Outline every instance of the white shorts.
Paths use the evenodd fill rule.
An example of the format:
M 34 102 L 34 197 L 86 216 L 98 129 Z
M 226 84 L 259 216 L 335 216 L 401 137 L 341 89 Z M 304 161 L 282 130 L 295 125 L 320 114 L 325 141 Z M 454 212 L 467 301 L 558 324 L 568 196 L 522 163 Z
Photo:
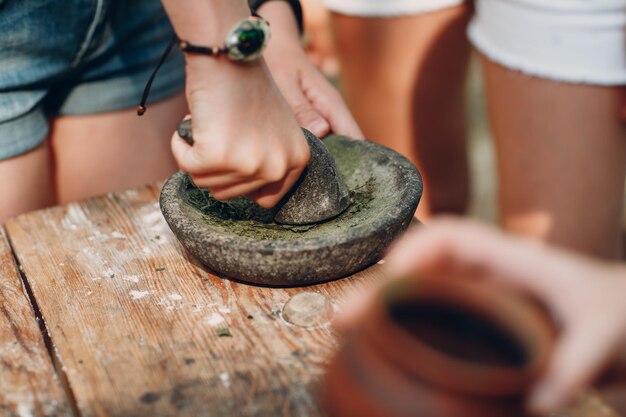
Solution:
M 530 75 L 567 82 L 600 85 L 626 85 L 626 0 L 476 0 L 476 12 L 469 26 L 468 35 L 474 46 L 491 60 L 508 68 L 521 71 Z M 368 17 L 388 17 L 426 13 L 461 4 L 463 0 L 325 0 L 331 10 L 344 14 Z
M 366 17 L 389 17 L 405 15 L 414 15 L 438 10 L 462 4 L 465 0 L 324 0 L 327 7 L 331 10 L 342 14 Z

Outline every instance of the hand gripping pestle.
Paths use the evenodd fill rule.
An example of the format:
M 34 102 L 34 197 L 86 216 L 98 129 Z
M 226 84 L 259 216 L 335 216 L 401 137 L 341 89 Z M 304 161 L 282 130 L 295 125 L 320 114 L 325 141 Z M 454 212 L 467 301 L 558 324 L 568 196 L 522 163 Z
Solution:
M 278 205 L 274 219 L 276 223 L 291 225 L 303 225 L 323 222 L 338 216 L 350 206 L 351 202 L 348 188 L 341 177 L 334 159 L 322 141 L 307 129 L 302 129 L 310 147 L 310 159 L 308 164 L 299 179 Z M 179 123 L 177 129 L 178 135 L 189 144 L 193 146 L 192 125 L 192 120 L 188 119 Z

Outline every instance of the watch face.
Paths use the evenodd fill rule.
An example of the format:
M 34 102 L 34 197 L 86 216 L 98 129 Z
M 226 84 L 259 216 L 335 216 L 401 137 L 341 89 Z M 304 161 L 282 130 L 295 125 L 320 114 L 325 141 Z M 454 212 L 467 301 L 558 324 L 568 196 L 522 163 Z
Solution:
M 269 24 L 266 21 L 257 17 L 251 17 L 239 21 L 228 34 L 226 38 L 225 44 L 228 49 L 228 57 L 233 60 L 238 61 L 251 61 L 256 59 L 261 56 L 270 38 Z

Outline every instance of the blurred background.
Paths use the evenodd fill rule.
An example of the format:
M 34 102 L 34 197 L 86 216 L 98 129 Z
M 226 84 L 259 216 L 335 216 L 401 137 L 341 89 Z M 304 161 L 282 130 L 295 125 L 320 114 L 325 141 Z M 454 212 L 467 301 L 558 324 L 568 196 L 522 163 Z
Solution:
M 484 98 L 480 64 L 479 60 L 474 56 L 470 65 L 467 86 L 468 126 L 470 130 L 468 136 L 469 140 L 471 179 L 471 198 L 469 206 L 470 216 L 489 221 L 497 220 L 496 196 L 497 190 L 497 179 L 494 150 L 490 140 L 487 116 Z M 340 65 L 336 57 L 330 15 L 322 0 L 302 0 L 305 18 L 305 42 L 309 56 L 315 65 L 341 90 L 341 72 Z
M 495 154 L 489 128 L 489 122 L 486 110 L 481 66 L 477 53 L 473 52 L 468 76 L 466 100 L 468 123 L 468 141 L 470 172 L 470 189 L 469 216 L 491 222 L 498 221 L 497 199 L 498 183 Z M 334 57 L 332 31 L 330 25 L 328 12 L 325 7 L 322 0 L 302 0 L 305 12 L 306 28 L 305 41 L 310 58 L 341 91 L 340 68 L 338 61 Z M 624 228 L 626 231 L 626 210 L 624 216 Z M 624 198 L 626 203 L 626 192 Z

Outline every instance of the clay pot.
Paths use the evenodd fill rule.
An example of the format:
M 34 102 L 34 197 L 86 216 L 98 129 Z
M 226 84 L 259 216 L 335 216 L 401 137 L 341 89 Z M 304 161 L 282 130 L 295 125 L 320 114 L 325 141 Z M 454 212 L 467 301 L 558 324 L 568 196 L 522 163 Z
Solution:
M 411 279 L 395 282 L 383 289 L 359 324 L 346 337 L 345 344 L 330 364 L 323 384 L 322 401 L 331 417 L 357 416 L 362 417 L 515 417 L 524 415 L 523 396 L 545 367 L 554 341 L 554 331 L 549 317 L 539 305 L 517 293 L 479 281 L 447 280 L 428 281 Z

